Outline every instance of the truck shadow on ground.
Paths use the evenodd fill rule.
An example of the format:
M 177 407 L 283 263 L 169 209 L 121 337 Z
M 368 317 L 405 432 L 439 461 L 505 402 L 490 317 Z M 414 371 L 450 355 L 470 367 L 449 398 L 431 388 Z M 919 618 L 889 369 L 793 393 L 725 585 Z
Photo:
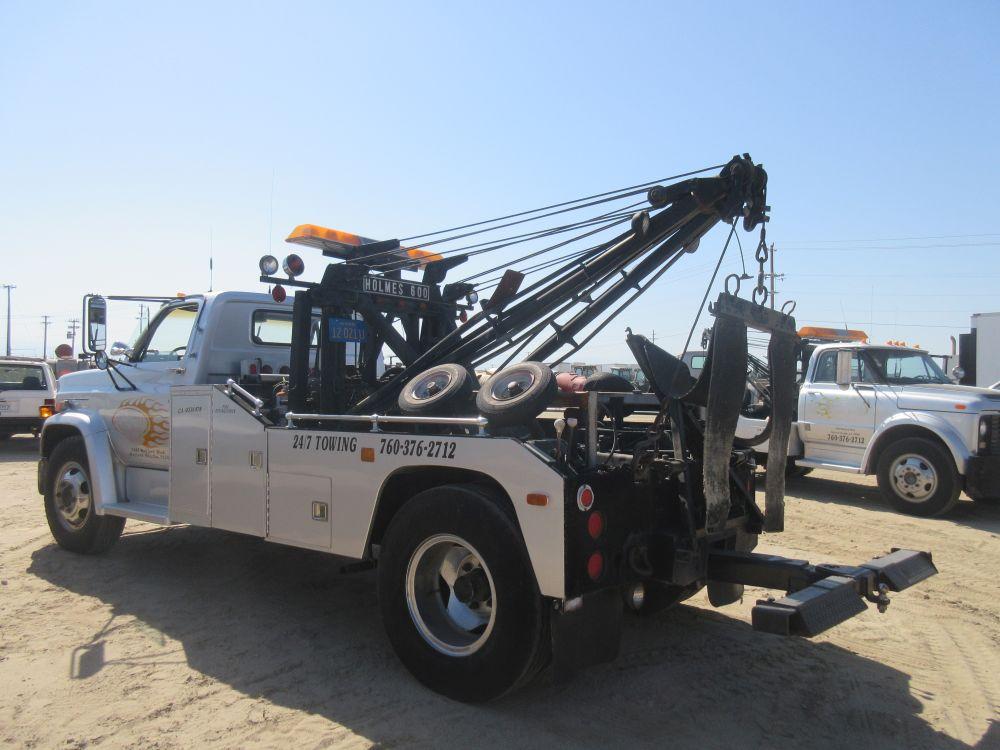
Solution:
M 683 606 L 650 618 L 628 618 L 619 660 L 581 672 L 574 680 L 555 685 L 548 674 L 519 693 L 486 706 L 467 706 L 438 697 L 418 685 L 397 661 L 381 629 L 373 573 L 342 575 L 338 558 L 208 530 L 184 527 L 128 533 L 105 558 L 79 557 L 51 545 L 34 551 L 28 572 L 52 584 L 108 604 L 112 617 L 135 617 L 148 629 L 180 643 L 183 653 L 166 641 L 162 664 L 146 655 L 149 679 L 178 678 L 170 706 L 145 706 L 151 716 L 175 709 L 178 722 L 200 688 L 176 671 L 178 658 L 186 658 L 188 667 L 249 697 L 331 719 L 381 747 L 419 745 L 497 747 L 585 746 L 812 747 L 958 748 L 967 746 L 933 729 L 920 717 L 921 703 L 910 694 L 908 675 L 829 643 L 787 639 L 754 633 L 747 624 L 715 611 Z M 114 661 L 103 662 L 103 642 L 116 637 L 107 624 L 94 637 L 66 654 L 67 666 L 87 651 L 83 666 L 74 675 L 83 690 L 90 676 L 122 668 Z M 134 642 L 116 647 L 125 662 L 145 657 Z M 998 739 L 1000 726 L 995 724 L 979 746 L 986 747 Z M 246 728 L 242 726 L 229 727 L 234 742 Z
M 793 503 L 800 500 L 848 505 L 878 512 L 897 513 L 883 498 L 877 487 L 853 482 L 832 480 L 816 476 L 809 475 L 786 480 L 786 502 Z M 945 515 L 932 521 L 952 522 L 994 533 L 1000 533 L 1000 505 L 972 501 L 963 495 L 955 506 Z
M 39 449 L 39 439 L 26 434 L 13 436 L 0 442 L 0 463 L 29 462 L 37 461 Z

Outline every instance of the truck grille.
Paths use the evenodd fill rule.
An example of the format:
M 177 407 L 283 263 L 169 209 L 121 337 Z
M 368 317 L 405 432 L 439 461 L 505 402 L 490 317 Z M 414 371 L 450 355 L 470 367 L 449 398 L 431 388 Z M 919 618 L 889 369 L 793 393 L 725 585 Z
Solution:
M 981 454 L 990 455 L 1000 455 L 1000 414 L 994 414 L 992 415 L 985 415 L 980 418 L 987 423 L 988 427 L 986 438 L 987 445 L 986 449 L 980 451 Z

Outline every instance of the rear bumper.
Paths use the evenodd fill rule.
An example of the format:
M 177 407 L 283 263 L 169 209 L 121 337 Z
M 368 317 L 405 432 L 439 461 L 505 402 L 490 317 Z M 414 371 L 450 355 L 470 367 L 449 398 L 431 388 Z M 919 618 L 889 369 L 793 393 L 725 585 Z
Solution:
M 33 432 L 39 432 L 45 420 L 39 417 L 6 417 L 0 416 L 0 433 L 9 433 L 13 434 Z
M 971 497 L 1000 497 L 1000 455 L 996 456 L 973 456 L 968 459 L 965 480 L 965 490 Z

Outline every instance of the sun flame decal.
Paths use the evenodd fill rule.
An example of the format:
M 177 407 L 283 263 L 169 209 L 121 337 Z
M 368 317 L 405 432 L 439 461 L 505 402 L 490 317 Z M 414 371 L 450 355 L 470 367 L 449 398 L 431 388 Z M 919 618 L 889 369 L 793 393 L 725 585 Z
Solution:
M 148 398 L 125 399 L 115 411 L 112 421 L 115 428 L 123 435 L 134 442 L 140 442 L 144 447 L 151 448 L 167 445 L 169 437 L 169 413 L 165 406 L 157 400 Z

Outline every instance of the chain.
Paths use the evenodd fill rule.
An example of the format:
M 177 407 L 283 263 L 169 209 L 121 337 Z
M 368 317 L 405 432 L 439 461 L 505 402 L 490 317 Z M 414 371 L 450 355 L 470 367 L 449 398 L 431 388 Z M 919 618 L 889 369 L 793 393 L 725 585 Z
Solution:
M 755 252 L 755 258 L 759 265 L 759 269 L 757 277 L 757 284 L 752 293 L 752 300 L 755 304 L 764 305 L 768 299 L 768 290 L 765 284 L 765 265 L 769 258 L 769 252 L 766 243 L 766 233 L 765 224 L 761 223 L 759 244 L 758 245 Z

